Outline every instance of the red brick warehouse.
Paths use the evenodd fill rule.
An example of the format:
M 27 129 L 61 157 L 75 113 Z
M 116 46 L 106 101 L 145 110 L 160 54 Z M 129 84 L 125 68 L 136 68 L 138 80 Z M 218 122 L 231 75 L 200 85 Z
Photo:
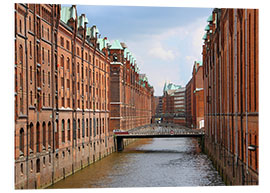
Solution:
M 258 25 L 259 11 L 255 9 L 214 9 L 213 13 L 208 19 L 208 24 L 205 29 L 206 33 L 204 37 L 203 54 L 203 61 L 204 95 L 205 129 L 206 133 L 205 140 L 206 149 L 227 184 L 234 184 L 238 185 L 251 184 L 258 184 L 259 166 L 258 158 L 259 156 L 259 134 L 258 119 L 259 115 L 258 96 L 259 90 L 258 75 L 258 66 L 259 62 L 258 53 L 258 38 L 259 32 Z
M 113 49 L 109 52 L 109 45 L 106 38 L 98 38 L 99 31 L 95 25 L 89 27 L 89 22 L 85 14 L 77 15 L 76 6 L 67 7 L 51 4 L 15 4 L 15 92 L 15 174 L 15 188 L 40 188 L 45 187 L 65 177 L 115 151 L 111 122 L 110 116 L 114 89 L 111 85 L 114 71 Z M 121 96 L 124 89 L 126 98 L 121 99 L 121 113 L 124 117 L 122 124 L 126 130 L 143 125 L 150 124 L 153 113 L 153 89 L 146 79 L 139 80 L 139 75 L 136 71 L 135 61 L 131 62 L 131 58 L 128 58 L 122 69 L 122 74 L 120 78 L 121 88 L 114 96 Z

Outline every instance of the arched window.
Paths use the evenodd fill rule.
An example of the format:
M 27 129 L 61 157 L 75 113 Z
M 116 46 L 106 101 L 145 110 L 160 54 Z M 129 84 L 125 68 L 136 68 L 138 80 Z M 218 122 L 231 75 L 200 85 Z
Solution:
M 40 159 L 37 159 L 36 162 L 36 172 L 39 173 L 40 173 Z
M 64 57 L 65 56 L 61 55 L 61 62 L 60 60 L 61 64 L 61 67 L 64 68 Z
M 90 123 L 89 121 L 90 127 L 89 125 L 90 131 L 90 138 L 92 135 L 92 118 L 90 118 Z
M 80 119 L 78 119 L 78 139 L 80 139 Z
M 90 136 L 89 135 L 89 134 L 88 127 L 89 129 L 88 124 L 88 119 L 86 119 L 86 137 Z
M 42 137 L 43 135 L 43 148 L 46 149 L 46 125 L 44 121 L 42 127 L 43 133 Z
M 30 123 L 30 150 L 31 148 L 30 152 L 34 150 L 34 128 L 33 123 Z
M 22 23 L 20 19 L 19 22 L 19 32 L 22 33 Z
M 84 119 L 82 119 L 82 136 L 84 139 L 85 135 L 85 128 Z
M 40 152 L 40 126 L 39 122 L 37 122 L 36 127 L 36 152 Z
M 33 105 L 33 95 L 31 90 L 30 93 L 30 104 Z
M 62 120 L 62 125 L 61 126 L 62 130 L 61 128 L 62 134 L 62 143 L 65 143 L 65 122 L 63 118 Z
M 19 144 L 20 154 L 24 155 L 24 130 L 22 127 L 20 130 L 19 140 Z
M 52 133 L 51 128 L 51 122 L 49 122 L 48 125 L 48 146 L 51 146 L 51 131 Z
M 77 120 L 73 119 L 73 140 L 76 140 L 76 121 Z
M 67 140 L 70 141 L 71 139 L 70 126 L 70 119 L 68 119 L 67 126 Z
M 70 69 L 70 60 L 71 59 L 67 58 L 67 69 Z
M 29 29 L 31 32 L 31 16 L 29 16 Z
M 57 119 L 55 122 L 55 128 L 56 126 L 55 131 L 55 140 L 56 144 L 55 142 L 56 148 L 57 149 L 59 149 L 59 123 Z

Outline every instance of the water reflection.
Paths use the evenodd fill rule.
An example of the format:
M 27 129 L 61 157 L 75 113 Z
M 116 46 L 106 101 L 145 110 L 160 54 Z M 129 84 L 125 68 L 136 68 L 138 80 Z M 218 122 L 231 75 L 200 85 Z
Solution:
M 50 187 L 51 188 L 93 188 L 116 187 L 169 187 L 192 186 L 224 185 L 220 177 L 205 154 L 202 154 L 198 144 L 197 139 L 187 138 L 165 138 L 163 139 L 141 139 L 130 145 L 121 153 L 115 153 L 97 162 L 69 177 L 61 181 Z

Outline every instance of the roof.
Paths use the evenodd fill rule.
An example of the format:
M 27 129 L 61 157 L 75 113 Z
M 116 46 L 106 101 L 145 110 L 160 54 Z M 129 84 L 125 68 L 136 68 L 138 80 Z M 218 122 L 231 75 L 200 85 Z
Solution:
M 205 33 L 203 37 L 203 40 L 206 40 L 207 38 L 207 34 Z
M 97 33 L 99 33 L 99 30 L 98 29 L 94 24 L 91 28 L 89 27 L 86 28 L 86 36 L 93 37 L 95 38 Z
M 99 49 L 102 50 L 103 48 L 107 48 L 108 44 L 110 43 L 108 39 L 106 38 L 99 38 L 97 41 L 99 45 Z
M 112 44 L 110 48 L 111 49 L 118 49 L 123 50 L 123 48 L 118 40 L 115 40 Z
M 71 7 L 73 6 L 69 7 L 61 7 L 61 14 L 60 18 L 63 22 L 67 24 L 70 19 L 76 20 L 74 19 L 76 19 L 76 12 L 75 7 Z
M 210 15 L 207 20 L 207 22 L 212 22 L 213 20 L 213 19 L 212 15 Z
M 177 85 L 173 83 L 171 83 L 167 84 L 166 81 L 164 85 L 163 91 L 166 92 L 170 90 L 176 90 L 182 88 L 182 86 L 181 85 Z
M 77 20 L 78 20 L 77 27 L 79 28 L 80 27 L 84 28 L 84 25 L 88 23 L 88 19 L 84 16 L 86 15 L 82 15 L 80 16 L 79 16 Z
M 207 25 L 204 30 L 207 31 L 211 30 L 210 29 L 209 25 Z

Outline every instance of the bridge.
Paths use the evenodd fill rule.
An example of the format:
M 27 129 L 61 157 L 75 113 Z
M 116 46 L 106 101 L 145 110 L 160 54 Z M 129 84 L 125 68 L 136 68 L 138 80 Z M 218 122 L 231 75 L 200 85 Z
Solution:
M 205 135 L 204 130 L 198 129 L 193 129 L 183 126 L 172 124 L 151 124 L 153 125 L 149 125 L 142 127 L 132 129 L 127 132 L 120 133 L 116 133 L 115 136 L 116 141 L 117 145 L 117 150 L 121 152 L 124 148 L 123 138 L 171 138 L 192 137 L 201 138 Z

